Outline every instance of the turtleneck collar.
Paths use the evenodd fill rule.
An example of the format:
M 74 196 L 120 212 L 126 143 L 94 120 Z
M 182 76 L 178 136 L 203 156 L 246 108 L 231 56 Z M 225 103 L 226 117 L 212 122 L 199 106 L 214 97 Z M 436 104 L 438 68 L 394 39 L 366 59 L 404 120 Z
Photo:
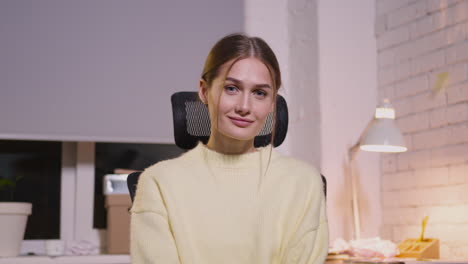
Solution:
M 271 162 L 276 155 L 276 152 L 272 149 L 270 145 L 256 149 L 256 151 L 246 153 L 242 154 L 226 154 L 214 151 L 201 142 L 199 142 L 197 146 L 192 151 L 195 155 L 199 155 L 212 166 L 226 168 L 241 168 L 258 167 L 262 164 L 267 165 L 270 159 Z M 271 152 L 271 160 L 270 157 L 270 150 Z

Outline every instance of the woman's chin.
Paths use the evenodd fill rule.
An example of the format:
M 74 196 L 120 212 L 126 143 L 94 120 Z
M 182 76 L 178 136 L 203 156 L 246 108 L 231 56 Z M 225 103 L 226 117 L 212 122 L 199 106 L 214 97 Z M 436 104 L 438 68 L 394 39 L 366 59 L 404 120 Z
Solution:
M 243 142 L 248 142 L 253 141 L 256 135 L 257 134 L 249 133 L 226 133 L 223 135 L 231 140 Z

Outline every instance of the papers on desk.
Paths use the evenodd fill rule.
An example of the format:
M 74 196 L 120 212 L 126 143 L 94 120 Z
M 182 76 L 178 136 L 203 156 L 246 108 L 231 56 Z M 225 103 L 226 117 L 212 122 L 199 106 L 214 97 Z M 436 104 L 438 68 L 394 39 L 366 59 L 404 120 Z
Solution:
M 348 259 L 350 260 L 345 260 L 344 263 L 355 264 L 406 264 L 404 261 L 392 259 L 390 260 L 371 260 L 353 259 Z
M 344 263 L 355 264 L 468 264 L 468 261 L 462 261 L 442 260 L 438 259 L 428 260 L 403 259 L 394 258 L 390 259 L 382 260 L 374 260 L 356 259 L 352 259 L 344 260 L 343 264 Z
M 446 260 L 435 259 L 431 260 L 405 260 L 405 264 L 468 264 L 468 259 L 467 261 L 455 260 Z

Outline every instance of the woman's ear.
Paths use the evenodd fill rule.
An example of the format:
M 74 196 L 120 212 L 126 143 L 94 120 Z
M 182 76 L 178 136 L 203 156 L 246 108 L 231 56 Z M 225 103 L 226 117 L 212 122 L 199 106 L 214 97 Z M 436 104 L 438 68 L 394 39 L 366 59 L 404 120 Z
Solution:
M 208 92 L 208 87 L 206 81 L 205 81 L 202 79 L 200 79 L 199 84 L 198 94 L 200 99 L 204 104 L 208 104 L 207 96 Z

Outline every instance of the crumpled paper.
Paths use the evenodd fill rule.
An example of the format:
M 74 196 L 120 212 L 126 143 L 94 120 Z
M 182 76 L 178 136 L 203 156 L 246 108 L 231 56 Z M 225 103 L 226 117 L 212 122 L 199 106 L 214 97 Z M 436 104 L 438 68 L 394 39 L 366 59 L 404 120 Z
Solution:
M 99 247 L 89 241 L 83 240 L 79 241 L 77 241 L 72 243 L 69 245 L 67 245 L 66 254 L 69 255 L 98 255 L 99 253 Z
M 345 240 L 341 238 L 336 238 L 332 243 L 329 249 L 329 253 L 336 254 L 341 254 L 349 250 L 350 248 L 349 244 Z
M 390 258 L 400 254 L 396 244 L 388 240 L 383 240 L 378 237 L 374 238 L 369 238 L 365 239 L 353 240 L 347 242 L 341 238 L 336 239 L 332 244 L 329 251 L 330 253 L 341 254 L 347 254 L 356 257 L 371 258 L 375 257 L 384 258 Z

